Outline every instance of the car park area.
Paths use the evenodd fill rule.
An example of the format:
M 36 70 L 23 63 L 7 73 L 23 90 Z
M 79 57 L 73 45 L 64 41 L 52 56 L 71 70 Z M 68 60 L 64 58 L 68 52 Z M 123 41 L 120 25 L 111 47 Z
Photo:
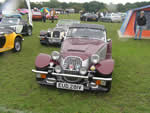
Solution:
M 41 46 L 40 41 L 39 34 L 41 30 L 48 30 L 48 28 L 53 29 L 56 25 L 58 21 L 51 23 L 48 20 L 45 24 L 38 21 L 34 21 L 34 28 L 32 32 L 32 36 L 25 36 L 22 46 L 22 51 L 16 54 L 11 54 L 13 51 L 9 51 L 2 54 L 0 54 L 0 103 L 0 112 L 7 108 L 12 111 L 14 111 L 13 108 L 23 112 L 32 113 L 58 113 L 63 110 L 66 113 L 74 112 L 76 113 L 80 112 L 83 113 L 87 112 L 100 113 L 98 112 L 107 113 L 122 113 L 123 110 L 126 113 L 139 113 L 137 112 L 147 113 L 150 111 L 149 104 L 149 88 L 150 72 L 149 68 L 150 64 L 149 56 L 150 58 L 149 47 L 150 40 L 135 41 L 131 39 L 122 39 L 118 37 L 117 30 L 121 28 L 121 23 L 116 23 L 94 22 L 80 22 L 86 24 L 97 24 L 104 25 L 107 31 L 107 37 L 111 39 L 113 44 L 112 49 L 112 57 L 115 61 L 115 66 L 113 74 L 112 88 L 109 93 L 93 92 L 88 91 L 82 92 L 57 89 L 54 87 L 50 87 L 40 86 L 37 82 L 35 78 L 35 74 L 30 71 L 35 67 L 35 59 L 39 53 L 44 53 L 50 55 L 52 51 L 59 51 L 60 49 L 56 47 L 52 46 Z M 80 20 L 80 14 L 72 14 L 70 15 L 60 15 L 59 18 L 62 19 L 73 19 Z M 62 88 L 64 84 L 59 83 L 57 87 Z

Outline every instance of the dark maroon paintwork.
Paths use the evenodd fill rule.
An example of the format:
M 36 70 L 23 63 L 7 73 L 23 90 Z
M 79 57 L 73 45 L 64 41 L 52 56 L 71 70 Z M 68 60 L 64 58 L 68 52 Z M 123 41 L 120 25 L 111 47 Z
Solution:
M 92 39 L 87 39 L 75 38 L 71 38 L 66 40 L 65 40 L 61 49 L 61 54 L 64 58 L 68 56 L 77 56 L 83 59 L 84 60 L 88 59 L 91 55 L 95 54 L 99 49 L 103 47 L 105 43 L 103 41 L 94 39 L 90 40 Z
M 108 75 L 112 73 L 114 68 L 114 60 L 110 59 L 106 60 L 104 60 L 100 62 L 100 66 L 99 64 L 97 65 L 96 66 L 97 72 L 98 70 L 101 74 L 105 75 Z
M 43 68 L 49 65 L 49 64 L 51 60 L 51 56 L 50 56 L 46 54 L 40 53 L 37 57 L 35 63 L 36 67 L 39 68 Z
M 88 59 L 91 55 L 95 54 L 99 50 L 105 45 L 105 42 L 100 40 L 92 39 L 87 39 L 69 38 L 71 39 L 66 39 L 63 43 L 61 50 L 61 56 L 64 58 L 68 56 L 77 56 L 83 59 L 84 60 Z M 108 75 L 112 73 L 114 68 L 114 60 L 112 58 L 112 41 L 110 41 L 107 46 L 107 50 L 106 59 L 102 61 L 98 64 L 96 66 L 97 71 L 104 75 Z M 43 68 L 49 65 L 49 64 L 51 60 L 51 56 L 46 54 L 42 54 L 42 53 L 38 56 L 37 56 L 35 64 L 37 68 Z

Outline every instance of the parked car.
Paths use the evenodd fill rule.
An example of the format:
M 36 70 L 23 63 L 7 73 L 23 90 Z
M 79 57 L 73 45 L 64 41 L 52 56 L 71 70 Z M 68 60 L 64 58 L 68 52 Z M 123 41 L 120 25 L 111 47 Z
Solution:
M 41 31 L 40 34 L 40 43 L 43 45 L 55 45 L 53 44 L 57 45 L 61 45 L 61 44 L 65 38 L 66 34 L 68 30 L 68 27 L 73 24 L 78 24 L 81 22 L 77 20 L 61 19 L 63 20 L 59 20 L 55 28 L 53 29 L 48 29 L 48 31 Z
M 119 14 L 113 13 L 110 13 L 106 14 L 103 18 L 102 16 L 101 21 L 106 22 L 122 22 L 122 18 Z
M 20 18 L 10 18 L 4 17 L 6 18 L 2 18 L 2 20 L 0 24 L 0 28 L 4 28 L 4 29 L 8 27 L 10 27 L 14 29 L 17 34 L 30 35 L 32 35 L 32 26 L 31 25 L 27 23 L 28 22 Z
M 98 16 L 96 14 L 88 13 L 84 13 L 86 14 L 82 14 L 80 17 L 80 20 L 83 21 L 96 21 L 97 23 L 98 19 Z
M 5 29 L 1 28 L 0 29 L 0 53 L 10 50 L 12 50 L 16 52 L 20 52 L 22 47 L 22 42 L 23 38 L 22 35 L 18 34 L 17 35 L 14 31 L 14 29 L 7 27 L 9 28 L 3 28 Z
M 36 79 L 39 84 L 50 85 L 55 86 L 58 88 L 71 90 L 82 91 L 87 90 L 100 91 L 109 92 L 111 88 L 112 77 L 112 73 L 114 68 L 114 61 L 112 58 L 112 41 L 109 39 L 107 39 L 105 27 L 101 25 L 93 24 L 74 24 L 69 27 L 69 32 L 68 30 L 66 41 L 65 39 L 63 43 L 60 52 L 54 51 L 51 55 L 42 53 L 37 56 L 35 63 L 36 70 L 34 69 L 31 71 L 36 73 Z
M 29 10 L 24 8 L 22 9 L 18 9 L 19 13 L 22 15 L 28 14 Z
M 36 10 L 37 11 L 33 10 L 32 13 L 32 20 L 42 20 L 42 15 L 40 11 Z

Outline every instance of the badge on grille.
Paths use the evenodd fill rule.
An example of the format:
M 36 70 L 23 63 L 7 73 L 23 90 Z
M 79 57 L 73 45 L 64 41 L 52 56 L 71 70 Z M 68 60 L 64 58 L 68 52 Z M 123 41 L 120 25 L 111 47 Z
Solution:
M 74 69 L 74 65 L 70 64 L 69 67 L 70 70 L 73 70 Z

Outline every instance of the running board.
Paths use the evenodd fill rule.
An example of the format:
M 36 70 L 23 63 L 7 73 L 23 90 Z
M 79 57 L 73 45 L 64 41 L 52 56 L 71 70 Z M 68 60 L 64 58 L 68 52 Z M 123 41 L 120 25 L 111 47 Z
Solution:
M 2 48 L 1 47 L 0 52 L 4 52 L 12 49 L 13 48 Z

